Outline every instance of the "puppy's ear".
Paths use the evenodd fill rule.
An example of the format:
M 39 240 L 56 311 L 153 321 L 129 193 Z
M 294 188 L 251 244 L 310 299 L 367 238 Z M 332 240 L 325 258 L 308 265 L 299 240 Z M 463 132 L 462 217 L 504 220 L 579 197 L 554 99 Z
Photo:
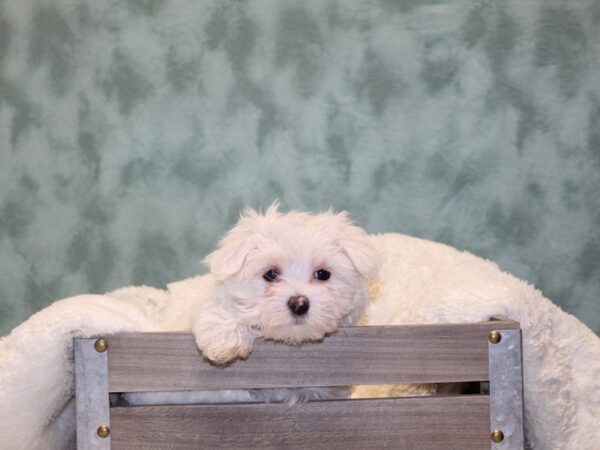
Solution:
M 256 248 L 255 239 L 258 225 L 262 216 L 254 210 L 250 209 L 246 209 L 242 214 L 236 226 L 229 231 L 226 235 L 219 243 L 217 249 L 204 258 L 203 263 L 207 265 L 212 273 L 217 279 L 222 280 L 231 276 L 239 272 L 242 268 L 246 259 L 251 251 Z
M 220 243 L 218 248 L 204 258 L 203 263 L 209 267 L 210 271 L 217 279 L 222 280 L 234 275 L 240 271 L 248 255 L 254 247 L 250 241 L 246 239 L 235 239 L 228 235 Z
M 347 212 L 342 212 L 335 215 L 339 225 L 337 243 L 346 254 L 356 269 L 363 277 L 368 278 L 376 275 L 381 267 L 381 258 L 378 252 L 369 241 L 367 233 L 361 228 L 353 224 Z

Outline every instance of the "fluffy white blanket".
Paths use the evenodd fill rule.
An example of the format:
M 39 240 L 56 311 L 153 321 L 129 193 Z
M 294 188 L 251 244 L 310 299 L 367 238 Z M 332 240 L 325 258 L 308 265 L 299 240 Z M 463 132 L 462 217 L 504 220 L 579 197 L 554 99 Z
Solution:
M 383 257 L 383 264 L 374 293 L 362 322 L 368 325 L 483 321 L 496 314 L 502 314 L 520 322 L 523 330 L 524 384 L 526 434 L 531 447 L 538 449 L 597 449 L 600 441 L 600 339 L 582 323 L 553 304 L 527 283 L 501 271 L 495 264 L 444 245 L 397 234 L 384 234 L 370 238 Z M 72 337 L 126 331 L 162 331 L 191 330 L 192 319 L 215 287 L 211 274 L 170 284 L 166 290 L 131 286 L 105 295 L 85 295 L 59 301 L 33 316 L 0 341 L 0 449 L 61 449 L 74 447 L 74 420 L 72 346 Z

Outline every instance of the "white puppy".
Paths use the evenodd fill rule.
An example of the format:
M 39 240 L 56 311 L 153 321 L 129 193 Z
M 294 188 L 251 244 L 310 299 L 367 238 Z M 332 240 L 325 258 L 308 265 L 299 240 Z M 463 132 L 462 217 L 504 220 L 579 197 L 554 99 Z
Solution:
M 247 357 L 251 350 L 254 339 L 259 336 L 292 344 L 321 339 L 342 325 L 356 324 L 367 303 L 367 279 L 376 275 L 380 265 L 380 258 L 364 231 L 351 223 L 346 213 L 335 214 L 331 212 L 317 215 L 295 212 L 280 215 L 275 204 L 263 216 L 248 209 L 238 223 L 219 244 L 219 248 L 205 259 L 217 283 L 214 294 L 196 317 L 193 329 L 198 346 L 206 357 L 217 364 L 227 363 L 233 359 Z
M 74 432 L 72 338 L 123 331 L 192 331 L 204 356 L 218 365 L 249 356 L 254 339 L 260 336 L 292 344 L 321 339 L 345 324 L 385 325 L 390 324 L 481 321 L 500 313 L 520 322 L 524 331 L 523 339 L 526 434 L 532 446 L 545 449 L 564 448 L 593 449 L 600 440 L 597 423 L 600 406 L 600 340 L 578 320 L 560 310 L 529 285 L 499 270 L 494 264 L 446 246 L 397 234 L 370 236 L 350 222 L 346 213 L 313 215 L 299 212 L 280 214 L 275 204 L 262 215 L 247 209 L 234 229 L 223 239 L 217 250 L 206 258 L 211 274 L 174 283 L 165 291 L 144 287 L 127 288 L 102 296 L 81 296 L 57 302 L 29 319 L 0 341 L 0 449 L 72 448 Z

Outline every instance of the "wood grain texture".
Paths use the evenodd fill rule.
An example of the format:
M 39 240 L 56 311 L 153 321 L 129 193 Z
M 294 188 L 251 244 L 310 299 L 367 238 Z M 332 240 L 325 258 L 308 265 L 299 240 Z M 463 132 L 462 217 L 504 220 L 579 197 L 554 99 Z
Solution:
M 247 449 L 251 448 L 318 449 L 393 448 L 428 450 L 433 449 L 490 449 L 489 398 L 485 396 L 469 396 L 311 402 L 288 409 L 284 404 L 208 405 L 123 407 L 111 408 L 111 436 L 113 449 Z
M 214 367 L 201 358 L 191 334 L 173 333 L 137 333 L 109 336 L 109 392 L 136 392 L 153 391 L 321 386 L 479 381 L 488 379 L 488 332 L 494 329 L 516 329 L 520 326 L 515 322 L 494 321 L 474 324 L 452 324 L 341 328 L 335 335 L 328 337 L 321 342 L 292 346 L 257 339 L 253 352 L 247 360 L 237 361 L 226 367 Z

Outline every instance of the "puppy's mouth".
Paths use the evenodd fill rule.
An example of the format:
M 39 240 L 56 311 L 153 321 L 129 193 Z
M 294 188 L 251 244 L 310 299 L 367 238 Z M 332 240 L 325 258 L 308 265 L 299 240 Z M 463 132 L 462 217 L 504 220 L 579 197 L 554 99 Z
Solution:
M 293 318 L 293 324 L 296 325 L 302 325 L 306 324 L 307 318 L 304 316 L 299 316 L 301 317 L 295 316 Z

